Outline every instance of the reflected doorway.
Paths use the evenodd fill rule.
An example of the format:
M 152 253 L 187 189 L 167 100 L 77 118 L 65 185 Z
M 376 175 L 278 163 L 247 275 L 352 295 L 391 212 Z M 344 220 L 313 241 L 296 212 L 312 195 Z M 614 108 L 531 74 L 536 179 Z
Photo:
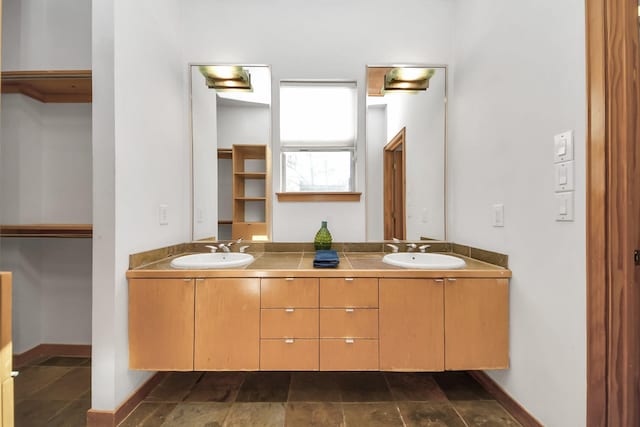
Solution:
M 406 239 L 405 208 L 406 181 L 405 172 L 405 140 L 406 128 L 403 127 L 385 146 L 383 155 L 384 161 L 384 239 L 389 240 L 393 238 Z

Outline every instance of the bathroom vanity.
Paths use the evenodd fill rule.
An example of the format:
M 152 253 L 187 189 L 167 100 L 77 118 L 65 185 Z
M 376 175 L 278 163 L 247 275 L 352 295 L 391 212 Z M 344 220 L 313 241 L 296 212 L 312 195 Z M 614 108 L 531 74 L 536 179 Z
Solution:
M 394 267 L 381 263 L 382 253 L 340 253 L 341 263 L 338 269 L 312 269 L 313 253 L 258 253 L 255 262 L 243 269 L 207 270 L 181 270 L 170 268 L 170 258 L 129 270 L 129 365 L 131 369 L 162 371 L 272 370 L 337 371 L 423 371 L 503 369 L 509 366 L 509 306 L 508 289 L 511 273 L 508 269 L 461 256 L 468 263 L 465 268 L 457 270 L 413 270 Z

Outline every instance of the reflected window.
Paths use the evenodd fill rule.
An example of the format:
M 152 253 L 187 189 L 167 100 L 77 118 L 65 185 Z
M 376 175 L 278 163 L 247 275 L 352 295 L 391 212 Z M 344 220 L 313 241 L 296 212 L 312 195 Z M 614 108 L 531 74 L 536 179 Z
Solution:
M 355 153 L 357 126 L 357 87 L 355 82 L 295 81 L 282 81 L 280 88 L 280 134 L 282 158 L 283 188 L 284 192 L 351 192 L 354 188 Z

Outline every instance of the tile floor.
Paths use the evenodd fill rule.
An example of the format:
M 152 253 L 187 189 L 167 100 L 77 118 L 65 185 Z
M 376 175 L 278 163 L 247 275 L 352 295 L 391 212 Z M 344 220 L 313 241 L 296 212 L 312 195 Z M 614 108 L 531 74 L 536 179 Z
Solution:
M 14 389 L 15 417 L 15 427 L 77 427 L 86 425 L 86 413 L 91 405 L 91 370 L 89 358 L 69 357 L 48 357 L 36 361 L 25 367 L 18 369 L 19 375 L 15 378 Z
M 252 372 L 248 373 L 230 372 L 171 372 L 122 423 L 119 427 L 160 427 L 179 426 L 194 427 L 285 426 L 408 427 L 428 426 L 481 427 L 521 426 L 468 374 L 461 372 L 433 373 L 384 373 Z M 85 425 L 86 412 L 90 407 L 90 358 L 50 357 L 35 362 L 21 369 L 15 381 L 15 427 L 79 427 Z

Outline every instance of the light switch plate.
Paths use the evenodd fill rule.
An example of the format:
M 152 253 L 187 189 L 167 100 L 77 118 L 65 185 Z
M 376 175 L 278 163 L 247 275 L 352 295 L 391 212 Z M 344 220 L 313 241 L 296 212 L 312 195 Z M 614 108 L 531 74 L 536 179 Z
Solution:
M 560 134 L 554 136 L 554 163 L 564 162 L 574 160 L 574 152 L 573 135 L 573 131 L 567 131 Z
M 554 165 L 555 171 L 555 192 L 574 191 L 574 161 L 568 161 L 568 162 L 558 163 Z
M 557 221 L 565 222 L 566 221 L 574 221 L 574 192 L 564 192 L 555 194 L 556 201 L 555 216 Z
M 492 221 L 492 225 L 495 227 L 504 227 L 504 205 L 502 204 L 494 204 L 492 207 L 492 214 L 493 212 Z

